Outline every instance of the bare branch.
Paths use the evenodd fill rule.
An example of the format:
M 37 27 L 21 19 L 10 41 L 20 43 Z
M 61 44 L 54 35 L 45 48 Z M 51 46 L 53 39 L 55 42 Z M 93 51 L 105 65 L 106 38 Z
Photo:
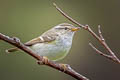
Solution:
M 102 45 L 109 53 L 110 56 L 106 57 L 108 56 L 105 57 L 108 58 L 111 60 L 120 64 L 120 61 L 115 54 L 114 52 L 113 54 L 113 52 L 109 47 L 105 41 L 105 40 L 102 35 L 100 28 L 100 26 L 98 26 L 99 37 L 88 25 L 85 25 L 85 26 L 81 24 L 69 16 L 64 12 L 54 3 L 53 4 L 58 11 L 65 17 L 72 22 L 80 27 L 81 27 L 85 30 L 89 32 L 92 36 L 98 40 Z M 93 49 L 100 54 L 99 52 L 95 47 L 91 46 Z M 111 55 L 112 58 L 110 58 Z M 101 54 L 103 55 L 104 53 Z M 98 51 L 96 51 L 96 50 L 97 50 Z M 105 56 L 106 55 L 104 55 L 104 56 Z
M 102 52 L 96 48 L 90 43 L 88 44 L 99 54 L 105 57 L 118 63 L 119 63 L 119 59 L 118 61 L 117 58 L 116 58 L 112 55 L 110 54 L 108 55 Z
M 112 57 L 112 56 L 105 54 L 92 45 L 92 43 L 89 43 L 89 44 L 95 51 L 101 55 L 103 55 L 103 56 L 108 58 L 111 59 Z
M 53 4 L 55 7 L 61 14 L 72 22 L 80 26 L 80 27 L 84 27 L 85 26 L 79 23 L 75 20 L 73 19 L 65 13 L 54 3 Z
M 57 63 L 54 62 L 50 60 L 48 60 L 48 64 L 44 64 L 46 63 L 44 59 L 44 57 L 40 56 L 39 57 L 36 53 L 35 55 L 35 52 L 34 52 L 23 44 L 24 43 L 21 43 L 19 39 L 14 37 L 15 38 L 11 38 L 7 36 L 0 33 L 0 39 L 6 42 L 11 44 L 12 45 L 16 46 L 17 47 L 28 54 L 35 58 L 37 60 L 42 62 L 43 64 L 58 70 L 67 74 L 79 80 L 89 80 L 89 79 L 82 75 L 73 70 L 70 66 L 66 66 L 68 67 L 64 70 L 64 68 Z
M 100 40 L 100 39 L 92 30 L 88 25 L 85 25 L 85 26 L 79 23 L 75 20 L 69 16 L 64 12 L 54 3 L 53 4 L 58 11 L 65 17 L 72 22 L 80 27 L 81 27 L 86 30 L 90 32 L 96 39 Z
M 100 37 L 102 41 L 106 41 L 105 40 L 102 35 L 101 28 L 100 30 L 100 25 L 98 25 L 98 32 Z

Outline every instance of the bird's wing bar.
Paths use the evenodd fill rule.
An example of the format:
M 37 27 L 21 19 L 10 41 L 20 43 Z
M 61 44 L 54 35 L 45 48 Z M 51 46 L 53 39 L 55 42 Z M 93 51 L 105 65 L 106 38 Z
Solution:
M 56 38 L 51 36 L 40 36 L 40 37 L 33 39 L 25 43 L 26 46 L 31 46 L 37 43 L 41 43 L 50 42 L 54 41 Z

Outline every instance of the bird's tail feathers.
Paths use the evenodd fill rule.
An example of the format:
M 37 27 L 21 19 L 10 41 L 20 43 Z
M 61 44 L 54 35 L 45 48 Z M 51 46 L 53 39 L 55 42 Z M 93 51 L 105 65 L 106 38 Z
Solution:
M 11 53 L 12 52 L 18 51 L 19 49 L 15 47 L 16 48 L 11 48 L 6 50 L 7 53 Z

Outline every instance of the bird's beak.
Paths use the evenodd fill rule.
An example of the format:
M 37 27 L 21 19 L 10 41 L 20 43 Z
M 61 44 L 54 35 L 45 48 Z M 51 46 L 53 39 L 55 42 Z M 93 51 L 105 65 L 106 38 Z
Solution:
M 72 30 L 70 31 L 77 31 L 81 28 L 79 27 L 75 27 L 70 29 Z

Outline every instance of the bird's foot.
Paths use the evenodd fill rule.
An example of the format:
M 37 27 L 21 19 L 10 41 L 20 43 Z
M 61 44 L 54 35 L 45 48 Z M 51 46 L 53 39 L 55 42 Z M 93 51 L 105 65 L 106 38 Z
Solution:
M 60 65 L 62 70 L 64 71 L 62 72 L 65 72 L 69 65 L 68 64 L 64 64 L 60 63 L 59 65 Z
M 37 63 L 41 65 L 46 64 L 48 64 L 49 59 L 45 56 L 44 55 L 42 60 L 37 62 Z

